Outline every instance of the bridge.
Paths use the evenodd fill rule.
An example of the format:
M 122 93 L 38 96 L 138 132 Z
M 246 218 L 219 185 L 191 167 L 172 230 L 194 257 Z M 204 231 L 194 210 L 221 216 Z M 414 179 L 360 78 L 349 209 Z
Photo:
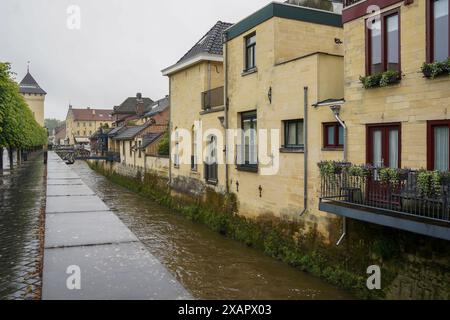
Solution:
M 77 160 L 102 160 L 112 162 L 120 162 L 120 154 L 113 152 L 107 152 L 103 155 L 99 156 L 100 155 L 92 155 L 90 151 L 85 149 L 81 149 L 70 147 L 63 147 L 55 150 L 59 157 L 68 164 L 73 164 Z

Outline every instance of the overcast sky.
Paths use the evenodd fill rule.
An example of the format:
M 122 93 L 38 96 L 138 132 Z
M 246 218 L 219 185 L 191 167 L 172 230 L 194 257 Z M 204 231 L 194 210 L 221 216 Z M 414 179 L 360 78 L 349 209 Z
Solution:
M 45 114 L 47 118 L 65 119 L 69 102 L 75 107 L 110 108 L 121 103 L 127 96 L 134 96 L 138 91 L 155 100 L 168 94 L 168 80 L 161 75 L 161 70 L 174 63 L 202 37 L 216 21 L 237 22 L 271 1 L 265 0 L 228 0 L 224 1 L 206 0 L 177 1 L 172 0 L 0 0 L 0 62 L 10 61 L 19 83 L 26 73 L 27 60 L 31 61 L 30 71 L 42 88 L 47 91 Z M 80 7 L 81 21 L 80 29 L 68 29 L 67 22 L 70 15 L 66 11 L 72 4 Z

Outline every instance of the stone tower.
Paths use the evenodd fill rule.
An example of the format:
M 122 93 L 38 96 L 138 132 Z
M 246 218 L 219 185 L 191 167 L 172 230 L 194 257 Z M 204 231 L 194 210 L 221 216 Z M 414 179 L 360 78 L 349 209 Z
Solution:
M 44 109 L 45 97 L 47 93 L 41 88 L 33 77 L 30 73 L 28 68 L 27 73 L 23 80 L 19 83 L 20 92 L 24 97 L 34 116 L 36 121 L 42 126 L 44 126 Z

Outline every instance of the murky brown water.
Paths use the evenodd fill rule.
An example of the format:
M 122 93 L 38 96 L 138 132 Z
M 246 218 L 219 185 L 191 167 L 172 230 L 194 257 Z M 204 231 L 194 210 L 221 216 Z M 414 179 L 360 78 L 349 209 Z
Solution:
M 78 162 L 72 167 L 80 176 L 105 202 L 140 239 L 152 254 L 159 259 L 197 299 L 296 299 L 300 300 L 321 299 L 353 299 L 350 295 L 325 283 L 321 280 L 299 271 L 264 255 L 262 252 L 249 248 L 235 241 L 228 239 L 165 208 L 160 206 L 152 201 L 111 183 L 107 179 L 91 170 L 84 162 Z

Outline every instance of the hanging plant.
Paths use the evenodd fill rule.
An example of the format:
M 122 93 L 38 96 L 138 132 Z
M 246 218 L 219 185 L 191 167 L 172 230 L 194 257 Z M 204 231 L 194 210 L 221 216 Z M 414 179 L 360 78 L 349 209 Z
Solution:
M 430 198 L 437 198 L 441 196 L 441 173 L 437 171 L 432 172 L 423 170 L 424 171 L 419 172 L 417 179 L 417 186 L 419 194 L 423 197 Z
M 361 75 L 360 80 L 363 85 L 365 89 L 380 87 L 385 87 L 394 84 L 398 83 L 401 79 L 401 72 L 392 70 L 389 70 L 382 73 L 367 76 L 363 77 Z
M 371 171 L 370 170 L 369 168 L 361 166 L 350 166 L 347 170 L 347 172 L 349 176 L 358 177 L 365 177 L 370 176 Z
M 450 75 L 450 58 L 442 62 L 424 63 L 421 69 L 422 72 L 424 76 L 425 77 L 429 79 L 434 79 L 439 76 L 444 75 Z
M 340 163 L 333 161 L 323 161 L 318 164 L 320 171 L 321 176 L 323 177 L 327 177 L 342 173 L 342 166 Z
M 401 79 L 401 73 L 397 71 L 389 70 L 382 74 L 380 81 L 380 87 L 385 87 L 394 84 L 398 83 Z

